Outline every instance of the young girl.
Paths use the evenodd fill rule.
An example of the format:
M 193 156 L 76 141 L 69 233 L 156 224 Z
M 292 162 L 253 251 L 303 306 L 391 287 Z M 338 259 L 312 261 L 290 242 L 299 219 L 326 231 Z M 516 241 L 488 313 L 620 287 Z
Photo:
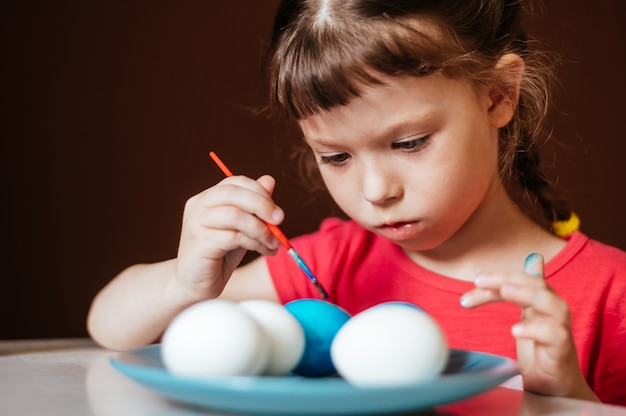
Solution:
M 309 163 L 314 163 L 324 186 L 350 220 L 328 219 L 317 232 L 292 241 L 330 295 L 330 300 L 353 314 L 381 302 L 395 300 L 417 303 L 441 324 L 452 348 L 485 351 L 518 359 L 526 391 L 626 404 L 626 301 L 626 253 L 591 240 L 576 230 L 577 219 L 557 197 L 540 171 L 536 144 L 545 139 L 540 128 L 548 107 L 549 62 L 529 42 L 521 26 L 522 8 L 517 0 L 290 0 L 279 7 L 267 63 L 270 107 L 291 116 L 300 127 Z M 285 303 L 296 298 L 319 297 L 317 290 L 303 275 L 263 222 L 280 225 L 285 213 L 270 199 L 275 183 L 269 175 L 254 179 L 235 175 L 189 199 L 186 204 L 177 258 L 155 264 L 131 266 L 114 279 L 94 300 L 88 321 L 90 333 L 102 345 L 119 350 L 155 342 L 175 315 L 197 301 L 219 297 L 235 300 L 255 298 Z M 246 249 L 265 255 L 238 269 Z

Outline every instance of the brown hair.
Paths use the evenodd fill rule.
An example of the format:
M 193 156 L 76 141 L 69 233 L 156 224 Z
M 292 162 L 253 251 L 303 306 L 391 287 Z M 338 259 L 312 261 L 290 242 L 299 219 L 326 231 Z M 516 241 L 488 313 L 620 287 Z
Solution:
M 525 69 L 521 83 L 518 108 L 512 121 L 500 130 L 499 158 L 501 175 L 514 199 L 542 224 L 547 227 L 550 222 L 569 219 L 570 211 L 541 172 L 537 144 L 547 138 L 544 127 L 550 104 L 551 85 L 554 78 L 553 61 L 549 55 L 534 49 L 535 43 L 528 40 L 522 25 L 523 7 L 518 0 L 283 0 L 276 14 L 273 36 L 266 63 L 270 109 L 299 120 L 337 106 L 348 104 L 354 97 L 359 97 L 364 86 L 383 83 L 375 74 L 422 76 L 439 71 L 447 76 L 464 79 L 476 86 L 494 83 L 494 67 L 499 58 L 508 53 L 516 53 L 524 59 Z M 303 142 L 296 157 L 305 156 L 304 172 L 319 179 L 315 162 Z M 534 211 L 537 205 L 543 210 L 538 216 Z

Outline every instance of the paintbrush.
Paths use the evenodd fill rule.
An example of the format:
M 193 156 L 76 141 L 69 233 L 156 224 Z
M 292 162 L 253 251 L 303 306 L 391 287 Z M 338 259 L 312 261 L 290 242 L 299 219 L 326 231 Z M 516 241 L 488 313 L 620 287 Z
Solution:
M 265 223 L 274 236 L 279 240 L 281 244 L 287 251 L 293 259 L 308 278 L 315 286 L 323 299 L 327 299 L 329 296 L 318 280 L 304 261 L 299 254 L 293 247 L 285 235 L 276 225 Z M 230 170 L 215 153 L 211 151 L 209 155 L 221 170 L 227 177 L 233 176 L 233 174 Z

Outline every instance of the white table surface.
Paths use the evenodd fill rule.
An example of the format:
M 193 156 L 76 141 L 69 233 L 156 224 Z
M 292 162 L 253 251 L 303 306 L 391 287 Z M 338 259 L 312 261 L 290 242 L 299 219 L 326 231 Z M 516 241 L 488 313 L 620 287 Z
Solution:
M 51 415 L 71 416 L 76 415 L 157 415 L 161 416 L 180 415 L 222 415 L 207 409 L 195 408 L 168 400 L 122 375 L 111 366 L 109 360 L 117 353 L 100 348 L 88 338 L 71 339 L 28 340 L 0 341 L 0 415 L 6 416 Z M 421 415 L 571 415 L 597 416 L 626 416 L 626 407 L 612 406 L 570 399 L 540 396 L 500 386 L 485 393 L 463 401 L 416 414 Z

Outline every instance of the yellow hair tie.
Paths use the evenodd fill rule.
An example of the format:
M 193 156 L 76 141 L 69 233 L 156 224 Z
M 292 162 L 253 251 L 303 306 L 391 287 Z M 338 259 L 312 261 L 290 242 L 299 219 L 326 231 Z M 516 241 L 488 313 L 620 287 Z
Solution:
M 556 221 L 552 222 L 552 228 L 555 234 L 560 237 L 566 237 L 572 234 L 578 230 L 580 225 L 580 218 L 573 212 L 572 212 L 569 219 L 564 221 Z

